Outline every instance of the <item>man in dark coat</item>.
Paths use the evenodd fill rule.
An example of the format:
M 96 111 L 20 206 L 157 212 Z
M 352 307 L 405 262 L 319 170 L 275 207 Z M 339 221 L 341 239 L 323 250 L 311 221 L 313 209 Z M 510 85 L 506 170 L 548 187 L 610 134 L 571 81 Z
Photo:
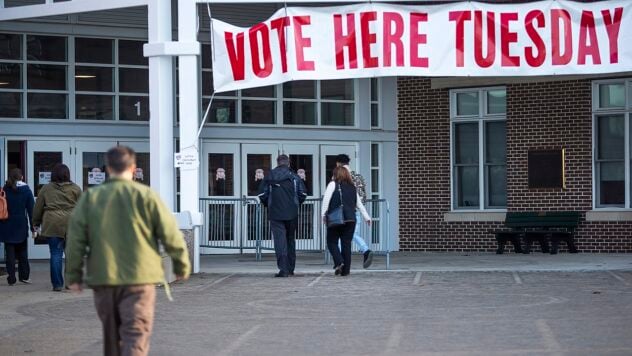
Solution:
M 295 237 L 298 221 L 299 206 L 307 197 L 303 181 L 289 168 L 289 156 L 282 154 L 277 159 L 278 166 L 267 174 L 261 184 L 259 198 L 264 206 L 268 206 L 268 217 L 273 238 L 277 263 L 279 271 L 274 277 L 287 277 L 294 274 L 296 257 L 295 248 Z

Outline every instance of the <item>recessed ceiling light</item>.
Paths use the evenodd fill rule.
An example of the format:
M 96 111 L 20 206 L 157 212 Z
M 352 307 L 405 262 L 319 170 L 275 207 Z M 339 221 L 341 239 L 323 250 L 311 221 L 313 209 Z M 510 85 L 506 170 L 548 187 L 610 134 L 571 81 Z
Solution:
M 94 75 L 75 75 L 75 78 L 82 79 L 89 79 L 96 78 L 96 76 Z
M 9 82 L 0 82 L 0 85 L 8 85 L 11 83 Z

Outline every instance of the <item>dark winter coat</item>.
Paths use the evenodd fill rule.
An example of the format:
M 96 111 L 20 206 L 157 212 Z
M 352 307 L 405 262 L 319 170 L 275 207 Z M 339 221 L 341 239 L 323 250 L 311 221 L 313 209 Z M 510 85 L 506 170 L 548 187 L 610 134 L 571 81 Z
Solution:
M 33 193 L 28 185 L 20 184 L 16 190 L 8 186 L 3 187 L 6 195 L 9 217 L 7 220 L 0 221 L 0 242 L 9 243 L 20 243 L 27 239 L 30 231 L 33 225 L 32 220 L 34 201 Z
M 269 220 L 277 220 L 284 221 L 296 219 L 298 215 L 299 206 L 307 197 L 306 191 L 303 181 L 287 166 L 278 166 L 269 172 L 264 178 L 260 186 L 260 194 L 258 195 L 263 205 L 268 206 L 268 216 Z

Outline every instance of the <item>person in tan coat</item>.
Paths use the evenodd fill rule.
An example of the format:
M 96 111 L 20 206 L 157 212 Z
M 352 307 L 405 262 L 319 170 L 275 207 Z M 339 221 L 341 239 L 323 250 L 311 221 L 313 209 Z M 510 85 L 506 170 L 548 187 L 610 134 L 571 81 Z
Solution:
M 69 220 L 72 212 L 81 194 L 81 190 L 79 186 L 70 181 L 70 172 L 68 167 L 63 164 L 57 164 L 53 169 L 51 176 L 51 182 L 43 187 L 39 193 L 34 207 L 33 220 L 34 226 L 41 226 L 41 235 L 47 237 L 50 253 L 50 275 L 53 291 L 62 291 L 64 286 L 63 271 L 62 271 L 64 248 L 65 250 L 65 239 Z

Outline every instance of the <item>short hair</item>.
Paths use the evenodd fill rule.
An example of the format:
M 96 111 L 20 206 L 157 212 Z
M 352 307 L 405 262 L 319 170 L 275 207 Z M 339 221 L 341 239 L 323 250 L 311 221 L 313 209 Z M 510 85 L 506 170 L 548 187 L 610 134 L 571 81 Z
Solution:
M 70 171 L 68 167 L 64 164 L 56 164 L 53 168 L 51 175 L 51 181 L 57 183 L 61 183 L 70 182 Z
M 290 162 L 290 160 L 288 156 L 284 154 L 282 154 L 277 157 L 277 165 L 281 166 L 282 165 L 289 166 Z
M 341 163 L 343 165 L 348 165 L 350 162 L 350 157 L 346 154 L 340 154 L 336 156 L 336 161 L 337 163 Z
M 135 151 L 131 148 L 127 146 L 118 146 L 112 148 L 107 151 L 106 156 L 106 165 L 113 173 L 118 174 L 123 173 L 131 167 L 136 164 L 136 155 Z

